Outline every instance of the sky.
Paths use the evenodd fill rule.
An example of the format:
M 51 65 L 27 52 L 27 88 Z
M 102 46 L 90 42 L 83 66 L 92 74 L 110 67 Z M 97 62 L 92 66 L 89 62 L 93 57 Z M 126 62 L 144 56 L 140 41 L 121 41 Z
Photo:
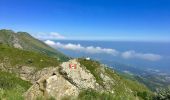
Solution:
M 170 0 L 0 0 L 0 29 L 11 29 L 15 31 L 24 31 L 28 32 L 32 35 L 40 39 L 57 39 L 80 40 L 119 40 L 142 41 L 169 41 L 170 35 Z

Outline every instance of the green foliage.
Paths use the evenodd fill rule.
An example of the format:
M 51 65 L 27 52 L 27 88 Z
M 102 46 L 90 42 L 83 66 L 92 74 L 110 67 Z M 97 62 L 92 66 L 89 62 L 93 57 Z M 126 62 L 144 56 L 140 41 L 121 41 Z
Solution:
M 134 95 L 136 95 L 144 99 L 145 100 L 150 100 L 152 96 L 152 93 L 147 87 L 140 83 L 136 81 L 124 79 L 122 81 L 129 87 L 130 87 L 131 90 L 134 91 Z
M 132 99 L 132 100 L 136 98 L 136 97 L 140 97 L 138 98 L 145 100 L 150 100 L 152 96 L 152 92 L 146 87 L 145 86 L 129 76 L 127 76 L 131 78 L 127 78 L 120 75 L 118 73 L 107 67 L 104 68 L 105 74 L 106 74 L 116 82 L 113 85 L 112 83 L 112 88 L 114 91 L 114 96 L 115 94 L 114 100 L 123 100 Z M 101 66 L 101 64 L 99 62 L 90 60 L 80 59 L 79 58 L 79 62 L 87 68 L 85 69 L 87 69 L 93 74 L 97 81 L 100 85 L 106 85 L 103 83 L 103 79 L 100 77 L 100 73 L 104 71 L 101 70 L 103 66 Z M 94 95 L 94 96 L 98 96 L 98 94 L 97 93 L 93 91 Z M 88 98 L 94 98 L 90 95 L 86 95 L 88 96 L 86 97 L 91 96 Z M 88 90 L 87 93 L 87 94 L 89 93 L 90 94 Z
M 135 81 L 136 80 L 133 74 L 126 73 L 118 71 L 118 73 L 120 76 L 125 78 L 126 79 L 132 80 Z
M 68 60 L 68 56 L 67 58 L 66 56 L 55 49 L 54 49 L 51 47 L 50 47 L 41 41 L 34 38 L 32 36 L 25 32 L 19 32 L 17 33 L 18 35 L 18 39 L 19 37 L 21 41 L 22 40 L 20 43 L 23 47 L 30 51 L 34 51 L 42 53 L 55 58 L 59 58 L 61 61 L 65 61 Z
M 113 73 L 112 69 L 108 68 L 106 68 L 106 73 L 108 73 L 108 75 L 109 75 L 114 79 L 120 82 L 118 83 L 124 85 L 129 88 L 133 91 L 133 95 L 136 96 L 137 96 L 145 100 L 149 100 L 152 99 L 153 94 L 152 93 L 146 86 L 140 83 L 136 80 L 134 79 L 136 78 L 132 78 L 134 77 L 128 74 L 127 74 L 123 73 L 125 74 L 115 72 Z M 121 92 L 123 91 L 120 91 L 122 87 L 119 87 L 120 85 L 119 85 L 114 88 L 118 87 L 117 91 Z
M 17 84 L 18 85 L 25 88 L 26 89 L 28 89 L 29 88 L 31 84 L 29 82 L 23 81 L 19 78 L 16 77 L 15 74 L 11 74 L 6 72 L 1 72 L 0 70 L 0 88 L 3 89 L 9 90 L 10 89 L 16 88 Z
M 170 100 L 170 87 L 168 88 L 161 88 L 157 89 L 157 93 L 155 97 L 154 95 L 154 100 Z
M 81 59 L 80 57 L 79 61 L 81 65 L 85 66 L 87 70 L 88 70 L 93 74 L 96 79 L 96 81 L 101 85 L 103 85 L 102 81 L 103 83 L 102 77 L 101 79 L 99 72 L 100 74 L 100 64 L 99 66 L 100 63 L 96 61 L 89 60 Z
M 145 90 L 144 92 L 137 92 L 137 96 L 138 96 L 145 100 L 151 100 L 152 98 L 151 94 L 150 96 L 149 94 L 149 92 L 148 94 Z
M 23 94 L 31 85 L 32 84 L 19 78 L 14 75 L 16 74 L 13 74 L 5 72 L 0 71 L 0 99 L 11 100 L 22 100 L 24 99 L 22 95 L 23 95 Z
M 85 90 L 80 93 L 78 97 L 78 100 L 115 100 L 115 98 L 113 94 L 104 92 L 105 93 L 101 93 L 94 90 L 92 90 L 88 89 L 90 90 Z
M 0 30 L 0 44 L 0 57 L 0 63 L 4 63 L 6 65 L 11 67 L 22 66 L 27 66 L 34 67 L 39 70 L 45 67 L 58 66 L 60 63 L 60 61 L 64 61 L 69 59 L 69 58 L 52 48 L 40 41 L 34 38 L 27 33 L 23 32 L 18 32 L 17 34 L 10 30 Z M 115 93 L 104 92 L 102 93 L 98 91 L 90 90 L 85 90 L 80 93 L 78 97 L 79 100 L 133 100 L 137 98 L 135 97 L 139 97 L 139 99 L 149 100 L 152 94 L 145 86 L 130 78 L 123 77 L 118 74 L 111 69 L 107 68 L 104 68 L 104 72 L 114 80 L 114 83 L 111 88 L 114 92 Z M 8 98 L 6 99 L 9 100 L 21 100 L 23 99 L 22 94 L 30 87 L 30 83 L 22 80 L 18 78 L 13 74 L 6 73 L 4 72 L 0 72 L 0 99 Z M 102 86 L 104 86 L 103 80 L 100 76 L 101 72 L 103 72 L 102 68 L 103 68 L 99 62 L 90 60 L 80 59 L 79 60 L 80 64 L 82 65 L 91 72 L 96 79 L 97 82 Z M 24 50 L 20 50 L 15 48 L 11 48 L 12 44 L 12 40 L 16 37 L 17 37 Z M 36 98 L 41 100 L 43 99 L 41 96 L 40 98 Z M 56 60 L 59 58 L 61 60 Z M 26 50 L 28 51 L 23 51 Z M 55 98 L 50 98 L 53 99 Z
M 55 98 L 50 96 L 51 97 L 49 97 L 40 96 L 35 99 L 37 100 L 57 100 Z
M 19 49 L 9 47 L 4 45 L 0 45 L 0 62 L 2 62 L 6 64 L 8 64 L 8 66 L 13 66 L 11 67 L 20 66 L 29 66 L 34 67 L 38 69 L 43 69 L 41 68 L 47 67 L 54 66 L 54 67 L 59 65 L 60 63 L 57 59 L 53 58 L 52 58 L 48 56 L 33 52 L 21 50 Z
M 148 75 L 146 76 L 141 76 L 143 77 L 139 76 L 135 76 L 135 79 L 144 84 L 152 91 L 156 91 L 157 88 L 166 88 L 169 84 L 170 83 L 165 81 L 165 77 L 164 76 L 154 75 Z

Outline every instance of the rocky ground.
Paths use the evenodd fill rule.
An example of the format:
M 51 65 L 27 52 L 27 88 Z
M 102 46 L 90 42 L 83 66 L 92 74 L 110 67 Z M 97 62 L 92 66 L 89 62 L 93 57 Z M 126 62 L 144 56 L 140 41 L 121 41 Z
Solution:
M 86 69 L 86 67 L 80 65 L 80 64 L 77 59 L 72 59 L 67 62 L 63 62 L 60 66 L 56 67 L 50 67 L 42 69 L 43 70 L 36 71 L 36 69 L 32 67 L 22 66 L 20 68 L 16 69 L 9 68 L 5 67 L 2 63 L 0 68 L 4 68 L 1 70 L 8 71 L 18 73 L 18 75 L 21 79 L 29 81 L 33 84 L 24 95 L 27 100 L 33 100 L 37 98 L 38 97 L 42 96 L 46 98 L 47 98 L 50 96 L 55 97 L 55 99 L 59 100 L 64 97 L 67 96 L 72 96 L 77 97 L 81 90 L 91 89 L 103 91 L 103 86 L 99 85 L 96 81 L 95 77 L 91 74 L 89 70 Z M 105 83 L 111 82 L 109 83 L 114 83 L 114 81 L 108 76 L 103 73 L 101 73 L 100 77 L 104 79 L 104 82 L 105 84 L 109 91 L 109 84 L 107 84 Z M 76 68 L 70 68 L 70 64 L 76 64 Z
M 67 62 L 62 63 L 59 68 L 50 67 L 52 68 L 46 68 L 42 70 L 37 72 L 32 76 L 31 77 L 33 78 L 26 78 L 29 76 L 21 74 L 22 78 L 24 79 L 28 79 L 34 83 L 34 84 L 25 94 L 25 98 L 26 96 L 27 100 L 32 100 L 36 98 L 41 95 L 44 96 L 50 96 L 54 97 L 58 100 L 66 96 L 78 96 L 79 92 L 84 89 L 91 89 L 103 91 L 102 86 L 101 86 L 97 83 L 95 78 L 85 67 L 81 66 L 77 59 L 74 59 Z M 105 80 L 106 81 L 111 81 L 108 76 L 101 74 L 101 78 L 102 76 Z M 69 64 L 76 64 L 76 68 L 70 68 Z M 27 70 L 31 70 L 33 69 L 29 69 Z M 31 71 L 27 71 L 25 72 L 29 72 Z M 30 72 L 29 74 L 31 74 Z

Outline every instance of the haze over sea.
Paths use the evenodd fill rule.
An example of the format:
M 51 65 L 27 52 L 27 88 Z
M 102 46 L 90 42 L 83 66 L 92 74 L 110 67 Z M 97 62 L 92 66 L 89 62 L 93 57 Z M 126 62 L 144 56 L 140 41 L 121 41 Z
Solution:
M 62 52 L 72 57 L 90 57 L 96 60 L 100 60 L 102 62 L 107 64 L 111 66 L 114 66 L 114 62 L 118 62 L 124 64 L 141 68 L 158 70 L 164 72 L 170 73 L 170 42 L 146 42 L 118 41 L 90 41 L 70 40 L 55 40 L 55 45 L 53 45 L 54 47 L 58 49 Z

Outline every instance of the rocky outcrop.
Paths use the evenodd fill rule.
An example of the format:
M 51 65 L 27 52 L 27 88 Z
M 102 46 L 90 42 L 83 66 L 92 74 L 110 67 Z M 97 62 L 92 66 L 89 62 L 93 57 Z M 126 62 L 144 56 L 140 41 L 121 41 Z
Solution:
M 79 62 L 75 59 L 71 60 L 67 62 L 65 62 L 61 64 L 60 73 L 70 82 L 76 86 L 81 89 L 88 89 L 86 88 L 96 89 L 100 86 L 99 85 L 96 81 L 95 77 L 86 69 L 84 68 L 86 67 L 82 67 Z M 76 66 L 76 68 L 72 68 L 68 67 L 71 65 L 69 64 L 75 64 Z
M 60 67 L 54 68 L 55 67 L 47 68 L 43 69 L 37 72 L 33 75 L 31 76 L 29 72 L 29 74 L 31 77 L 32 78 L 27 78 L 35 84 L 25 93 L 25 98 L 26 96 L 27 100 L 35 100 L 38 96 L 42 96 L 45 98 L 49 98 L 47 97 L 51 96 L 58 100 L 66 96 L 72 96 L 76 97 L 82 89 L 90 89 L 88 88 L 95 89 L 95 90 L 100 88 L 100 85 L 97 83 L 95 78 L 85 67 L 81 66 L 79 62 L 75 59 L 62 63 Z M 70 64 L 75 64 L 76 66 L 76 68 L 70 68 Z M 28 70 L 27 72 L 31 71 L 27 69 Z M 24 71 L 23 69 L 22 71 Z M 26 77 L 25 75 L 24 77 Z
M 41 97 L 48 98 L 51 96 L 58 100 L 59 100 L 64 97 L 67 96 L 77 96 L 79 92 L 78 88 L 77 87 L 73 85 L 62 77 L 63 76 L 59 74 L 56 68 L 49 68 L 48 70 L 49 72 L 50 73 L 43 76 L 41 76 L 41 78 L 28 90 L 25 94 L 25 98 L 28 100 L 36 100 L 37 97 Z M 52 70 L 49 70 L 50 69 Z
M 51 96 L 56 98 L 58 100 L 63 97 L 66 96 L 77 96 L 79 92 L 79 89 L 68 81 L 64 79 L 61 75 L 57 74 L 57 75 L 52 76 L 47 79 L 46 82 L 46 89 L 47 93 L 51 95 Z
M 15 73 L 16 77 L 19 77 L 32 83 L 32 85 L 24 94 L 26 100 L 35 100 L 39 97 L 43 97 L 43 100 L 47 100 L 48 98 L 53 97 L 57 100 L 61 100 L 64 97 L 73 97 L 77 98 L 85 96 L 87 97 L 95 96 L 99 96 L 99 98 L 106 95 L 106 99 L 113 96 L 117 97 L 121 99 L 125 99 L 127 97 L 128 100 L 135 100 L 130 97 L 134 97 L 134 93 L 136 94 L 138 89 L 135 86 L 135 90 L 131 89 L 131 85 L 124 80 L 110 69 L 109 71 L 106 66 L 99 63 L 99 62 L 91 60 L 90 58 L 82 59 L 81 58 L 77 59 L 73 59 L 67 62 L 65 62 L 60 65 L 60 61 L 66 61 L 71 58 L 66 56 L 52 48 L 40 41 L 34 38 L 28 34 L 24 32 L 20 32 L 16 33 L 12 31 L 8 30 L 0 30 L 0 43 L 1 47 L 0 49 L 4 52 L 1 52 L 0 67 L 0 71 L 5 71 L 11 73 Z M 41 55 L 37 54 L 41 53 L 55 58 L 53 59 L 46 56 Z M 145 91 L 139 89 L 139 93 L 145 93 Z M 48 59 L 43 63 L 39 63 L 44 61 L 40 58 Z M 30 52 L 26 52 L 29 51 L 36 52 L 35 54 Z M 27 51 L 23 51 L 19 50 L 20 49 L 27 50 Z M 35 57 L 35 61 L 31 59 Z M 33 40 L 35 42 L 29 42 Z M 33 54 L 35 56 L 29 56 Z M 9 83 L 13 85 L 13 82 Z M 16 47 L 12 49 L 11 47 Z M 10 52 L 14 50 L 11 54 Z M 15 49 L 15 48 L 19 48 L 19 49 Z M 11 93 L 16 91 L 12 91 Z M 56 58 L 59 60 L 54 59 Z
M 35 72 L 35 68 L 26 66 L 21 66 L 18 71 L 18 73 L 21 79 L 25 80 L 30 81 L 33 83 L 32 78 Z
M 12 40 L 13 46 L 14 47 L 19 49 L 23 49 L 23 48 L 19 43 L 19 38 L 18 40 L 17 36 L 14 35 L 13 38 L 13 42 Z
M 18 74 L 18 76 L 22 78 L 24 80 L 30 81 L 33 84 L 24 95 L 27 100 L 36 100 L 37 97 L 42 97 L 46 99 L 46 98 L 53 97 L 57 100 L 59 100 L 64 97 L 70 96 L 75 97 L 79 94 L 81 90 L 91 89 L 99 91 L 101 91 L 101 92 L 106 90 L 110 92 L 114 92 L 112 91 L 110 91 L 114 83 L 114 80 L 108 76 L 105 72 L 105 68 L 102 67 L 101 69 L 99 66 L 100 72 L 100 74 L 99 75 L 103 81 L 104 86 L 103 84 L 102 86 L 97 82 L 95 77 L 94 76 L 90 71 L 86 69 L 86 67 L 80 64 L 77 59 L 73 59 L 67 62 L 63 62 L 60 66 L 54 67 L 50 67 L 42 69 L 38 71 L 34 67 L 24 66 L 19 66 L 14 69 L 12 67 L 7 67 L 6 68 L 7 64 L 2 63 L 1 65 L 0 63 L 1 69 L 13 72 Z M 74 65 L 73 67 L 69 65 Z M 8 65 L 9 66 L 10 66 L 10 64 Z

